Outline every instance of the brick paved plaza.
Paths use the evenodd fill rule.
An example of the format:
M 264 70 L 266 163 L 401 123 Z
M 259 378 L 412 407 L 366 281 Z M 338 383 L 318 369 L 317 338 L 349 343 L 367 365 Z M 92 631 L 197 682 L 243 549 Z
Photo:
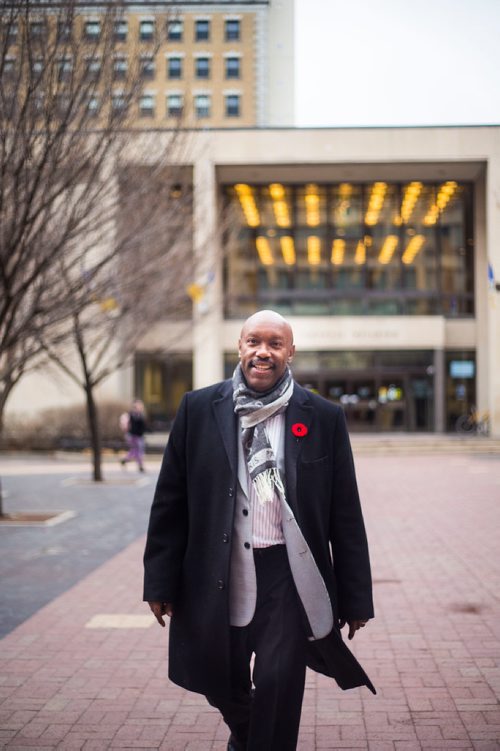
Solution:
M 388 449 L 385 455 L 358 454 L 356 462 L 373 562 L 376 618 L 354 638 L 353 648 L 377 688 L 377 697 L 363 689 L 343 693 L 332 681 L 309 672 L 298 749 L 367 749 L 371 751 L 440 749 L 493 751 L 500 748 L 500 456 L 477 453 L 397 453 Z M 108 484 L 94 489 L 85 484 L 86 471 L 80 463 L 3 459 L 1 472 L 9 510 L 45 506 L 76 510 L 76 516 L 51 529 L 0 528 L 0 544 L 12 565 L 2 564 L 0 592 L 16 610 L 9 578 L 13 577 L 25 600 L 46 590 L 51 601 L 6 635 L 0 643 L 0 747 L 8 749 L 161 749 L 165 751 L 224 751 L 228 734 L 217 713 L 201 698 L 166 683 L 166 633 L 155 624 L 141 600 L 143 528 L 159 463 L 148 466 L 149 485 L 134 485 L 134 473 L 129 470 L 130 485 L 120 485 L 120 469 L 107 467 Z M 28 549 L 65 551 L 42 557 L 28 556 Z M 85 548 L 88 566 L 80 561 Z

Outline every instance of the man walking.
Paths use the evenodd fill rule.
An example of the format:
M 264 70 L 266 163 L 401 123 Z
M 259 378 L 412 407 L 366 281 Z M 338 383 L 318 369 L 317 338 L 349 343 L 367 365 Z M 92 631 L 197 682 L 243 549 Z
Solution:
M 170 616 L 169 675 L 174 683 L 205 695 L 210 703 L 219 709 L 231 731 L 228 751 L 292 751 L 296 748 L 303 696 L 306 665 L 335 679 L 343 689 L 364 685 L 375 691 L 369 679 L 341 638 L 340 628 L 349 623 L 349 640 L 373 615 L 369 556 L 349 441 L 342 409 L 294 383 L 289 366 L 295 351 L 291 326 L 274 311 L 260 311 L 245 321 L 239 342 L 240 360 L 232 379 L 185 395 L 177 413 L 163 461 L 151 511 L 145 555 L 145 599 L 162 627 L 165 614 Z M 255 655 L 254 670 L 250 671 L 251 654 Z

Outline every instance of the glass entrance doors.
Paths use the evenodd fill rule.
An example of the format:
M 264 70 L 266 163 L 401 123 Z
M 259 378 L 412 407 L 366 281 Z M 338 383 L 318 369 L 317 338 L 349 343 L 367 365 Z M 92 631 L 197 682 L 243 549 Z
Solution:
M 297 382 L 333 402 L 341 405 L 345 412 L 349 428 L 353 432 L 435 432 L 434 355 L 432 350 L 362 350 L 298 351 L 293 357 L 292 368 L 293 376 Z M 230 378 L 237 362 L 237 355 L 229 352 L 225 357 L 225 375 Z
M 391 368 L 391 372 L 370 372 L 362 376 L 358 373 L 327 373 L 323 374 L 302 372 L 295 372 L 295 378 L 302 385 L 343 407 L 349 428 L 352 432 L 405 432 L 426 431 L 430 432 L 434 430 L 433 407 L 433 377 L 425 373 L 397 371 Z
M 368 378 L 347 378 L 342 379 L 327 379 L 325 383 L 324 396 L 330 400 L 340 403 L 344 409 L 349 426 L 351 430 L 369 431 L 376 428 L 376 392 L 374 379 Z

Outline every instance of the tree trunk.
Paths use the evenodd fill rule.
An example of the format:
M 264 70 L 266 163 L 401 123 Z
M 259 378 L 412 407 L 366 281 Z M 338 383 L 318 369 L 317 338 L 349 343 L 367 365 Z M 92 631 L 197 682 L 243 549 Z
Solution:
M 2 449 L 3 439 L 3 429 L 4 411 L 3 407 L 5 402 L 0 401 L 0 450 Z M 0 478 L 0 519 L 4 515 L 3 502 L 3 495 L 1 477 Z
M 0 389 L 0 451 L 3 447 L 3 436 L 4 422 L 5 406 L 9 395 L 17 381 L 10 380 L 4 381 L 3 388 Z M 3 495 L 1 477 L 0 478 L 0 518 L 4 515 L 3 500 Z
M 103 481 L 101 462 L 102 454 L 101 439 L 99 427 L 98 412 L 96 403 L 94 399 L 93 388 L 92 384 L 87 384 L 85 389 L 86 395 L 87 414 L 93 460 L 93 477 L 94 481 Z
M 0 449 L 3 448 L 3 435 L 4 423 L 5 407 L 10 394 L 20 377 L 20 374 L 18 377 L 14 378 L 7 377 L 1 380 L 0 393 Z

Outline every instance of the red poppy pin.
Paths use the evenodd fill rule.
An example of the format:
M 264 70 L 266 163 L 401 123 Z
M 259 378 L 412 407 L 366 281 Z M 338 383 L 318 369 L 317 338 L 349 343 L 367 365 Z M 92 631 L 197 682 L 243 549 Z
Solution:
M 297 438 L 301 437 L 305 437 L 308 433 L 308 429 L 307 426 L 302 423 L 294 423 L 291 428 L 293 435 L 297 437 Z

